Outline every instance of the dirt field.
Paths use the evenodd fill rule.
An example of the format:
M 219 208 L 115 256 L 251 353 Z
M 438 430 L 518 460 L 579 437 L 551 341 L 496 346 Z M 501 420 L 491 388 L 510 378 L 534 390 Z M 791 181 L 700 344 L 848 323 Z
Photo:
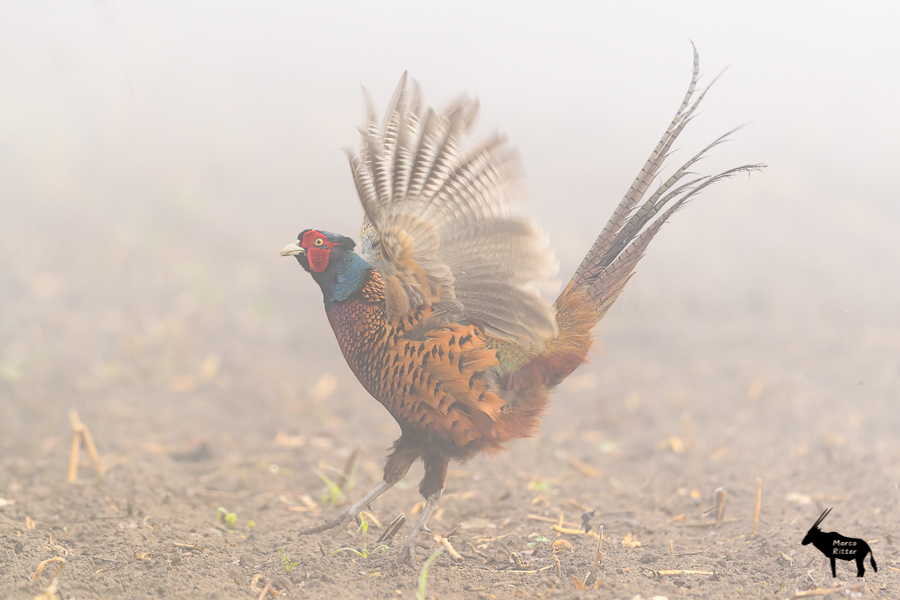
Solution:
M 413 599 L 435 540 L 421 536 L 416 566 L 398 564 L 399 551 L 417 511 L 420 466 L 372 506 L 365 539 L 355 525 L 301 538 L 296 532 L 329 518 L 380 481 L 383 456 L 400 432 L 388 413 L 365 393 L 342 359 L 312 278 L 278 252 L 308 226 L 356 236 L 362 215 L 341 148 L 358 144 L 359 84 L 369 85 L 380 112 L 406 68 L 436 107 L 466 88 L 481 98 L 483 133 L 497 127 L 519 147 L 528 176 L 530 207 L 561 260 L 560 282 L 569 277 L 676 110 L 690 75 L 690 38 L 700 47 L 705 82 L 731 64 L 678 144 L 680 161 L 741 122 L 755 121 L 697 166 L 706 173 L 757 161 L 769 164 L 764 173 L 720 183 L 674 217 L 654 242 L 627 289 L 597 330 L 597 352 L 556 393 L 539 437 L 512 444 L 508 452 L 453 466 L 432 530 L 447 535 L 462 561 L 440 552 L 427 573 L 427 599 L 787 598 L 818 587 L 855 586 L 849 597 L 900 599 L 900 203 L 898 199 L 896 10 L 883 3 L 761 3 L 573 3 L 557 10 L 509 10 L 510 3 L 409 3 L 408 9 L 387 10 L 379 3 L 121 3 L 0 3 L 0 599 L 287 598 Z M 878 569 L 857 580 L 854 564 L 841 562 L 834 582 L 826 558 L 800 541 L 822 511 L 834 507 L 822 528 L 869 541 Z M 100 452 L 100 473 L 82 448 L 76 482 L 68 483 L 74 409 Z M 384 551 L 375 540 L 401 512 L 410 519 Z M 333 500 L 317 471 L 337 481 L 355 453 L 352 472 Z M 577 532 L 587 508 L 603 535 L 597 564 L 597 538 Z M 725 504 L 719 523 L 715 500 L 721 488 Z M 760 521 L 753 522 L 760 480 Z
M 48 588 L 48 575 L 30 581 L 40 561 L 59 556 L 67 562 L 57 581 L 61 598 L 194 598 L 259 597 L 264 587 L 297 598 L 414 598 L 420 565 L 436 545 L 423 535 L 416 569 L 397 563 L 403 530 L 386 551 L 373 551 L 383 527 L 401 512 L 411 518 L 419 501 L 417 472 L 373 505 L 367 541 L 354 526 L 300 539 L 295 532 L 334 514 L 339 509 L 319 503 L 324 487 L 315 468 L 336 477 L 354 451 L 360 449 L 350 499 L 379 481 L 382 456 L 398 432 L 388 414 L 362 390 L 343 363 L 310 280 L 293 262 L 276 258 L 282 239 L 265 244 L 237 237 L 219 252 L 208 249 L 233 230 L 196 227 L 196 221 L 163 214 L 166 230 L 127 224 L 113 234 L 63 206 L 10 210 L 2 228 L 3 339 L 5 344 L 0 383 L 0 597 L 28 598 Z M 666 261 L 648 264 L 599 330 L 601 352 L 558 390 L 540 438 L 514 443 L 509 452 L 453 468 L 433 531 L 458 530 L 450 540 L 465 561 L 440 554 L 427 575 L 427 598 L 475 598 L 790 597 L 797 591 L 832 584 L 825 558 L 799 541 L 823 508 L 836 507 L 823 527 L 870 541 L 880 570 L 867 572 L 864 596 L 897 597 L 900 448 L 898 441 L 898 330 L 828 316 L 829 310 L 800 311 L 757 299 L 736 302 L 672 295 L 654 283 Z M 105 472 L 99 477 L 84 452 L 76 483 L 66 482 L 71 438 L 68 410 L 75 408 L 95 439 Z M 596 539 L 553 531 L 551 519 L 577 529 L 586 506 L 598 511 L 591 524 L 603 527 L 602 560 L 595 568 Z M 715 490 L 726 491 L 724 521 L 715 527 Z M 758 533 L 752 533 L 758 477 L 763 481 Z M 676 251 L 695 242 L 687 235 L 660 239 Z M 849 562 L 838 564 L 839 581 L 857 583 Z M 77 231 L 78 252 L 69 252 L 68 228 Z M 234 514 L 234 526 L 218 518 L 220 507 Z M 367 559 L 338 548 L 372 551 Z

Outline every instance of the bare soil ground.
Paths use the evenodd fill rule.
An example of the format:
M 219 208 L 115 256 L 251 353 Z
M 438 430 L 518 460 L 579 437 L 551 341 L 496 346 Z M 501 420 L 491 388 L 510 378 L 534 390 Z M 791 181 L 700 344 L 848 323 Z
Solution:
M 419 469 L 373 505 L 367 541 L 353 525 L 300 539 L 296 531 L 334 515 L 341 507 L 321 505 L 324 485 L 315 468 L 336 478 L 352 453 L 359 449 L 350 500 L 378 482 L 383 454 L 398 433 L 391 418 L 356 382 L 337 349 L 311 282 L 294 263 L 274 257 L 285 240 L 223 242 L 221 230 L 199 236 L 193 220 L 165 229 L 92 226 L 53 206 L 33 217 L 7 213 L 0 240 L 0 471 L 0 598 L 31 598 L 48 589 L 55 564 L 33 583 L 35 569 L 44 559 L 63 557 L 57 595 L 63 598 L 262 598 L 263 589 L 292 598 L 415 598 L 422 563 L 436 543 L 422 535 L 416 568 L 397 563 L 408 523 L 385 551 L 373 551 L 383 527 L 400 513 L 415 518 Z M 539 438 L 514 443 L 509 452 L 452 467 L 440 510 L 430 524 L 436 534 L 457 530 L 450 541 L 465 561 L 440 553 L 428 572 L 426 597 L 447 600 L 475 598 L 792 597 L 796 592 L 833 584 L 825 558 L 800 540 L 824 507 L 836 507 L 822 527 L 869 540 L 879 569 L 858 580 L 850 563 L 838 563 L 838 584 L 855 585 L 864 597 L 899 597 L 900 556 L 900 413 L 897 409 L 900 331 L 750 302 L 717 311 L 670 293 L 641 272 L 598 331 L 600 352 L 558 390 Z M 76 483 L 66 482 L 71 437 L 68 410 L 76 409 L 96 441 L 105 472 L 98 476 L 84 452 Z M 602 559 L 595 567 L 596 538 L 554 531 L 552 520 L 577 529 L 586 506 L 596 510 L 593 527 L 603 526 Z M 726 491 L 724 521 L 715 526 L 715 491 Z M 758 477 L 763 483 L 757 534 L 752 535 Z M 333 550 L 368 546 L 369 557 Z M 233 525 L 218 519 L 220 507 L 233 514 Z

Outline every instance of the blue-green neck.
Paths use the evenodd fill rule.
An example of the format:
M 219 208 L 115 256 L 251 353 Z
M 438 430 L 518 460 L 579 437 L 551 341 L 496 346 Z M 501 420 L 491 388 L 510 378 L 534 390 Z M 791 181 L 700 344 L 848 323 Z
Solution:
M 351 250 L 337 247 L 331 253 L 328 266 L 322 273 L 310 272 L 319 285 L 323 293 L 324 301 L 327 309 L 336 302 L 344 301 L 361 288 L 372 266 Z

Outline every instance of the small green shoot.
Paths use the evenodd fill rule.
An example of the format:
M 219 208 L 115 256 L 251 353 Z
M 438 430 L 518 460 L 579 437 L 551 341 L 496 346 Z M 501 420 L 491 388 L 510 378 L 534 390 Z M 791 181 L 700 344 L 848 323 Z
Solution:
M 300 563 L 292 562 L 287 555 L 285 550 L 281 547 L 279 547 L 280 553 L 281 551 L 282 557 L 281 562 L 287 572 L 291 571 Z
M 429 567 L 443 550 L 444 546 L 439 546 L 424 563 L 419 575 L 418 588 L 416 595 L 416 600 L 426 600 L 425 592 L 426 593 L 427 578 Z
M 370 552 L 367 548 L 366 538 L 368 529 L 368 523 L 362 517 L 361 512 L 358 517 L 359 525 L 357 532 L 362 531 L 363 541 L 363 547 L 361 551 L 347 547 L 338 549 L 330 553 L 332 555 L 345 551 L 350 551 L 365 559 L 369 558 Z M 372 552 L 382 551 L 383 552 L 389 548 L 383 544 L 376 547 Z
M 237 522 L 237 518 L 236 513 L 230 512 L 223 507 L 219 507 L 217 513 L 217 517 L 219 521 L 224 523 L 229 529 L 235 529 Z
M 256 525 L 254 520 L 248 520 L 247 522 L 247 526 L 252 529 L 252 527 L 253 529 Z
M 543 536 L 539 536 L 534 539 L 535 540 L 525 545 L 529 548 L 531 548 L 535 546 L 539 543 L 543 543 L 550 542 L 550 541 L 547 537 Z
M 344 475 L 344 480 L 345 478 L 348 493 L 353 492 L 355 485 L 355 481 L 357 473 L 358 463 L 354 461 L 349 473 Z
M 527 489 L 541 493 L 547 493 L 551 491 L 551 486 L 549 481 L 540 479 L 534 479 L 528 483 Z
M 320 478 L 326 486 L 323 490 L 320 499 L 321 505 L 335 504 L 341 501 L 344 497 L 344 493 L 336 483 L 322 471 L 316 468 L 312 469 Z

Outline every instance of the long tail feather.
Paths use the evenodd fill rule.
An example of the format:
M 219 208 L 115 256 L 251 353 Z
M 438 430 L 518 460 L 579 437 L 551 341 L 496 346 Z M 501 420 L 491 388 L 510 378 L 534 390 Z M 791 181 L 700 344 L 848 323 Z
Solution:
M 684 180 L 693 174 L 689 170 L 713 148 L 727 140 L 738 128 L 724 134 L 692 157 L 655 190 L 646 201 L 641 202 L 650 184 L 657 175 L 671 149 L 672 145 L 693 117 L 694 113 L 715 80 L 691 102 L 699 77 L 699 55 L 694 47 L 694 61 L 691 81 L 682 103 L 669 126 L 572 278 L 556 302 L 560 313 L 571 301 L 588 301 L 595 307 L 590 325 L 596 324 L 606 313 L 624 288 L 648 245 L 664 224 L 673 214 L 704 189 L 717 182 L 743 172 L 761 171 L 765 164 L 750 164 L 730 169 L 712 176 L 697 176 Z

